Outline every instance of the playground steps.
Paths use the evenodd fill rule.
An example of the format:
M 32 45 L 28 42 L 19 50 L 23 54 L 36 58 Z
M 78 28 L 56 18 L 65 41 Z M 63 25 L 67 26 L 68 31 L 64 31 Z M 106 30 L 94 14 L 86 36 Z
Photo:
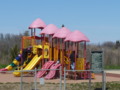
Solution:
M 88 72 L 75 72 L 71 71 L 70 73 L 69 71 L 66 77 L 72 79 L 89 79 L 90 77 L 90 73 Z M 91 73 L 91 79 L 95 79 L 95 77 L 94 73 Z
M 90 73 L 89 71 L 83 71 L 85 72 L 81 72 L 77 73 L 79 77 L 79 79 L 87 79 L 92 78 L 90 79 L 95 79 L 95 77 L 94 73 Z
M 68 72 L 66 76 L 67 78 L 72 79 L 78 79 L 78 76 L 76 72 L 71 72 L 73 71 L 69 72 Z

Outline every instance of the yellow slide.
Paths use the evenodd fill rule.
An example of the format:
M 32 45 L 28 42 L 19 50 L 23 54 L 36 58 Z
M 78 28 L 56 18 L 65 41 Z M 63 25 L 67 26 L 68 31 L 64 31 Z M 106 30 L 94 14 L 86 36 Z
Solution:
M 38 56 L 39 55 L 35 55 L 31 61 L 29 63 L 23 70 L 30 70 L 34 69 L 37 64 L 39 63 L 42 58 L 42 55 Z M 21 74 L 22 73 L 18 72 L 20 70 L 15 70 L 17 71 L 13 72 L 14 76 L 20 76 Z

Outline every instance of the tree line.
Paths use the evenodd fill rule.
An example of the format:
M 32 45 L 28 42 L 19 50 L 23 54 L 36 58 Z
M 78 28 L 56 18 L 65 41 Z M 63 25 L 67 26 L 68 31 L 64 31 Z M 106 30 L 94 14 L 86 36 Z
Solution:
M 20 50 L 21 46 L 21 37 L 23 36 L 27 36 L 29 35 L 28 31 L 26 31 L 22 34 L 17 35 L 13 34 L 4 34 L 0 33 L 0 64 L 8 64 L 16 57 Z M 87 59 L 89 59 L 91 49 L 92 50 L 103 50 L 104 52 L 104 61 L 105 65 L 115 65 L 119 66 L 120 64 L 120 41 L 118 40 L 115 42 L 110 42 L 112 41 L 105 42 L 101 44 L 88 44 L 87 47 Z
M 22 36 L 28 36 L 29 35 L 28 31 L 25 31 L 24 33 L 16 35 L 14 34 L 4 34 L 0 33 L 0 64 L 9 64 L 11 61 L 12 63 L 12 61 L 18 54 L 20 50 L 21 46 L 21 40 Z
M 93 50 L 93 51 L 97 50 L 101 50 L 104 51 L 104 65 L 111 66 L 119 66 L 120 64 L 120 41 L 118 40 L 115 42 L 109 41 L 105 42 L 100 45 L 101 44 L 91 44 L 87 45 L 87 49 L 88 55 L 87 53 L 89 59 L 89 55 L 90 53 L 89 52 Z

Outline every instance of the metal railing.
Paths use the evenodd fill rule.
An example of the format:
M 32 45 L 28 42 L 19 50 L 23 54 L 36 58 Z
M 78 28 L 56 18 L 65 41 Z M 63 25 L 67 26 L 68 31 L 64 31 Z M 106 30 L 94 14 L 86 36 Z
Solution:
M 59 88 L 59 90 L 68 90 L 67 87 L 67 81 L 70 81 L 68 80 L 67 79 L 67 72 L 77 72 L 75 71 L 79 72 L 84 71 L 89 71 L 90 73 L 90 77 L 86 80 L 88 80 L 87 84 L 88 83 L 87 87 L 88 85 L 88 90 L 92 90 L 91 86 L 92 82 L 91 74 L 93 71 L 97 71 L 101 72 L 101 80 L 102 86 L 99 88 L 102 88 L 102 90 L 106 90 L 107 86 L 106 88 L 106 71 L 120 71 L 120 70 L 66 70 L 66 69 L 65 67 L 63 71 L 62 67 L 58 68 L 60 69 L 36 69 L 36 68 L 33 70 L 26 70 L 14 71 L 16 72 L 20 72 L 21 73 L 20 80 L 20 86 L 18 90 L 25 90 L 23 86 L 24 86 L 24 78 L 28 78 L 26 77 L 24 77 L 24 72 L 30 72 L 34 73 L 34 76 L 32 78 L 34 79 L 33 83 L 34 81 L 34 87 L 31 88 L 31 90 L 42 90 L 39 86 L 39 89 L 37 85 L 39 84 L 39 82 L 37 76 L 36 76 L 38 71 L 48 70 L 46 71 L 55 70 L 59 70 L 59 87 L 57 89 Z M 10 73 L 15 72 L 13 71 L 3 71 L 0 73 L 7 73 L 5 74 Z M 2 78 L 1 76 L 0 78 Z

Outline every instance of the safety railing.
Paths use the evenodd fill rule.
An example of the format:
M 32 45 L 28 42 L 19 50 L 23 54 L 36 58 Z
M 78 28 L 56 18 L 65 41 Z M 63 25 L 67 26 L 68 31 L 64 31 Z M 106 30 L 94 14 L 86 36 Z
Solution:
M 0 72 L 0 90 L 7 90 L 9 87 L 9 90 L 43 90 L 108 90 L 119 90 L 120 86 L 120 70 L 67 70 L 65 67 L 63 70 L 61 66 L 59 69 L 39 69 L 29 70 L 11 71 L 4 71 Z M 44 77 L 39 78 L 38 79 L 37 74 L 39 71 L 47 71 L 44 76 L 46 76 L 49 72 L 50 71 L 57 71 L 57 76 L 54 76 L 56 77 L 49 80 L 44 78 Z M 82 75 L 81 72 L 89 72 L 87 78 L 78 78 L 82 76 L 79 75 Z M 13 72 L 20 72 L 20 77 L 14 77 Z M 98 72 L 100 73 L 93 73 L 94 71 Z M 94 77 L 91 75 L 94 74 Z

